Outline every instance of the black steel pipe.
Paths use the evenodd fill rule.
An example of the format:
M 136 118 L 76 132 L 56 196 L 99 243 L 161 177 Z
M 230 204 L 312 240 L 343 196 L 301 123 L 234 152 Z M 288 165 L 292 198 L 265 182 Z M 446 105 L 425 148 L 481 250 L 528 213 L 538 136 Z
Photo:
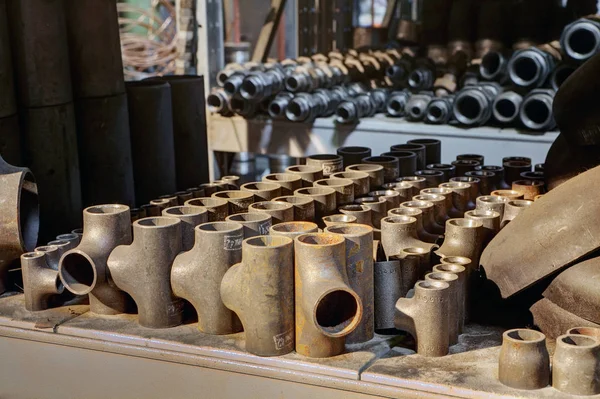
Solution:
M 426 164 L 433 164 L 441 162 L 441 154 L 442 148 L 441 141 L 437 139 L 432 139 L 426 138 L 428 139 L 414 139 L 407 142 L 409 144 L 420 144 L 425 146 L 426 152 Z
M 129 119 L 133 160 L 135 195 L 138 204 L 144 204 L 164 194 L 176 192 L 175 157 L 171 97 L 171 87 L 164 81 L 151 81 L 132 82 L 126 83 L 129 113 Z

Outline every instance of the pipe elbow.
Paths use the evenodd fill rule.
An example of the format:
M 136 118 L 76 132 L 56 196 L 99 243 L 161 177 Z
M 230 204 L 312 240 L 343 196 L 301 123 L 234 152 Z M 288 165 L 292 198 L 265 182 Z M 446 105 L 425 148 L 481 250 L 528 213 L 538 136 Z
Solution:
M 220 287 L 221 300 L 225 306 L 234 312 L 241 318 L 241 310 L 247 298 L 247 292 L 246 285 L 243 278 L 242 273 L 244 267 L 244 263 L 239 263 L 229 268 L 223 277 Z

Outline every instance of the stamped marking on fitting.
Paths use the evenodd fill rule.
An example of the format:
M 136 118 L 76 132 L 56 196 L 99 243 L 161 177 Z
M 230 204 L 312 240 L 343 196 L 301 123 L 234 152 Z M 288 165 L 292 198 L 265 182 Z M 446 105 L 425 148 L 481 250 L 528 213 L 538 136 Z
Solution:
M 239 250 L 241 249 L 242 245 L 243 238 L 243 234 L 239 234 L 241 235 L 231 236 L 225 236 L 224 239 L 224 249 L 228 251 Z
M 258 226 L 258 230 L 260 235 L 268 235 L 271 226 L 271 222 L 269 221 L 263 223 Z
M 432 302 L 443 303 L 444 301 L 444 299 L 440 297 L 429 296 L 423 295 L 419 295 L 414 297 L 417 298 L 415 299 L 425 302 Z
M 293 344 L 294 332 L 294 328 L 283 333 L 276 335 L 273 337 L 275 344 L 275 346 L 276 350 L 280 350 L 286 347 L 294 345 Z

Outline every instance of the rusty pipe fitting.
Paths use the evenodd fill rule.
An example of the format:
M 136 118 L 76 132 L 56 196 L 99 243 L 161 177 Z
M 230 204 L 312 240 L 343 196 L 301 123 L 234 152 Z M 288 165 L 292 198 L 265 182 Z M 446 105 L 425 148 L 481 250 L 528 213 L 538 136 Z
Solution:
M 537 331 L 525 329 L 512 329 L 504 332 L 502 345 L 499 357 L 498 374 L 498 378 L 501 383 L 510 387 L 519 389 L 528 390 L 540 389 L 548 386 L 550 379 L 550 358 L 546 346 L 546 336 L 542 333 Z
M 309 233 L 317 233 L 319 229 L 318 228 L 317 224 L 311 222 L 296 221 L 292 222 L 287 222 L 278 224 L 271 227 L 269 234 L 272 236 L 282 236 L 291 238 L 292 240 L 296 237 Z
M 228 203 L 228 215 L 232 215 L 247 212 L 248 208 L 251 204 L 255 202 L 256 198 L 253 192 L 238 190 L 229 190 L 225 191 L 220 191 L 212 194 L 212 198 L 219 199 L 225 199 Z
M 372 339 L 374 335 L 374 275 L 373 252 L 373 228 L 366 225 L 339 225 L 327 227 L 323 232 L 342 235 L 346 241 L 346 267 L 350 288 L 354 290 L 362 302 L 363 311 L 361 320 L 356 329 L 346 337 L 346 343 L 350 344 L 366 342 Z
M 356 205 L 362 205 L 368 207 L 371 211 L 371 221 L 372 226 L 376 229 L 381 229 L 381 219 L 385 217 L 387 213 L 388 208 L 387 201 L 382 197 L 363 197 L 355 200 Z
M 424 226 L 425 231 L 433 235 L 444 235 L 444 227 L 438 224 L 435 219 L 435 211 L 434 204 L 431 202 L 415 200 L 411 201 L 407 201 L 400 204 L 400 207 L 407 208 L 411 208 L 420 209 L 422 212 L 423 228 Z
M 179 325 L 182 321 L 184 302 L 174 296 L 171 286 L 171 268 L 176 257 L 182 250 L 181 223 L 179 219 L 168 217 L 152 217 L 139 220 L 133 223 L 133 241 L 128 245 L 120 245 L 113 250 L 108 259 L 107 264 L 114 284 L 132 297 L 138 307 L 138 321 L 141 326 L 152 328 L 167 328 Z
M 344 214 L 335 214 L 327 216 L 322 218 L 323 225 L 326 227 L 333 226 L 349 224 L 353 224 L 357 222 L 357 218 L 353 216 Z
M 413 217 L 417 220 L 416 227 L 417 231 L 417 235 L 419 238 L 421 240 L 428 243 L 436 243 L 439 239 L 439 235 L 430 233 L 426 231 L 424 227 L 423 216 L 423 212 L 421 209 L 415 208 L 399 207 L 388 211 L 388 216 L 409 216 Z
M 399 207 L 401 198 L 399 192 L 394 190 L 380 190 L 374 191 L 369 193 L 369 197 L 376 198 L 384 198 L 387 203 L 387 209 L 394 209 Z
M 512 183 L 512 190 L 520 193 L 523 195 L 523 199 L 528 200 L 534 200 L 535 197 L 544 193 L 544 182 L 537 180 L 528 180 L 517 180 Z M 532 173 L 530 172 L 523 172 L 526 173 Z
M 400 274 L 398 278 L 400 286 L 400 294 L 398 298 L 406 297 L 409 291 L 414 288 L 415 285 L 425 273 L 428 268 L 430 263 L 429 258 L 429 252 L 422 248 L 405 248 L 397 255 L 391 257 L 392 260 L 400 263 Z
M 323 167 L 320 165 L 295 165 L 289 167 L 285 169 L 286 173 L 297 175 L 301 177 L 303 183 L 303 187 L 312 187 L 314 182 L 323 178 L 324 176 L 323 171 Z
M 482 222 L 478 220 L 458 219 L 451 219 L 446 222 L 446 232 L 444 241 L 442 245 L 435 253 L 440 257 L 457 256 L 465 257 L 471 259 L 474 264 L 478 266 L 483 247 L 484 230 Z
M 264 236 L 245 239 L 242 244 L 242 263 L 238 263 L 227 270 L 221 281 L 220 288 L 220 295 L 225 306 L 237 314 L 245 330 L 245 350 L 259 356 L 279 356 L 293 351 L 295 330 L 294 319 L 294 275 L 293 242 L 291 238 L 279 236 Z
M 453 190 L 448 188 L 440 187 L 433 187 L 431 188 L 427 188 L 420 190 L 420 195 L 440 195 L 444 196 L 445 200 L 445 208 L 449 219 L 452 215 L 456 215 L 460 212 L 455 208 L 454 204 L 453 195 Z M 444 225 L 445 227 L 445 220 Z
M 476 209 L 465 212 L 465 219 L 474 220 L 478 220 L 482 222 L 484 231 L 483 246 L 484 247 L 493 239 L 500 230 L 501 218 L 500 213 L 492 210 L 486 210 Z
M 428 357 L 436 357 L 445 356 L 449 349 L 449 335 L 448 314 L 450 298 L 449 285 L 445 282 L 420 281 L 415 285 L 413 298 L 400 298 L 396 304 L 395 325 L 397 329 L 409 332 L 417 341 L 417 354 Z
M 466 211 L 470 210 L 475 209 L 475 205 L 472 201 L 471 194 L 471 186 L 469 183 L 459 182 L 449 182 L 440 184 L 439 188 L 444 188 L 452 190 L 452 199 L 454 208 L 448 212 L 450 217 L 456 218 L 457 217 L 462 217 Z
M 242 261 L 243 226 L 238 223 L 230 222 L 211 222 L 199 225 L 195 229 L 195 245 L 191 250 L 178 254 L 173 263 L 170 277 L 173 293 L 178 297 L 183 298 L 190 302 L 198 314 L 198 329 L 202 332 L 209 334 L 229 334 L 241 331 L 241 324 L 237 316 L 225 306 L 221 298 L 220 290 L 222 279 L 231 266 Z
M 29 169 L 12 166 L 5 162 L 0 155 L 0 202 L 2 206 L 2 212 L 0 212 L 0 293 L 6 292 L 5 282 L 8 271 L 12 264 L 25 252 L 33 251 L 38 240 L 39 222 L 38 192 L 35 180 Z
M 293 221 L 315 221 L 315 204 L 313 199 L 309 197 L 300 197 L 292 195 L 290 196 L 284 196 L 275 198 L 271 201 L 288 203 L 292 205 L 293 209 Z
M 550 131 L 555 129 L 556 125 L 553 115 L 552 105 L 555 94 L 554 90 L 548 89 L 537 89 L 529 92 L 524 98 L 519 113 L 519 117 L 524 126 L 532 130 L 541 131 Z
M 391 183 L 386 183 L 382 186 L 383 190 L 374 191 L 372 196 L 386 196 L 385 192 L 390 190 L 395 192 L 399 194 L 392 197 L 394 201 L 388 205 L 388 210 L 396 207 L 402 202 L 410 200 L 417 189 L 407 181 L 398 181 Z M 396 180 L 401 180 L 404 178 L 400 178 Z
M 479 188 L 480 182 L 479 178 L 470 176 L 462 176 L 458 177 L 454 177 L 450 179 L 449 183 L 459 182 L 460 183 L 466 183 L 470 185 L 469 196 L 469 201 L 468 205 L 470 209 L 475 209 L 475 201 L 479 194 L 480 190 Z
M 357 219 L 355 223 L 367 225 L 372 226 L 372 222 L 371 209 L 365 205 L 361 205 L 354 204 L 350 205 L 346 205 L 337 209 L 340 213 L 345 215 L 352 216 Z
M 274 174 L 269 174 L 263 177 L 262 181 L 266 183 L 274 183 L 280 185 L 281 195 L 285 196 L 292 195 L 295 190 L 302 188 L 303 184 L 302 179 L 300 176 L 288 173 L 272 173 Z
M 240 191 L 245 191 L 254 194 L 255 199 L 259 201 L 270 201 L 274 198 L 278 197 L 282 195 L 281 191 L 281 187 L 279 184 L 270 182 L 252 182 L 244 184 L 240 187 Z
M 35 252 L 29 252 L 21 255 L 21 265 L 23 280 L 23 286 L 26 310 L 31 311 L 40 311 L 48 308 L 48 301 L 51 296 L 60 294 L 64 291 L 64 287 L 59 277 L 57 270 L 51 267 L 46 260 L 46 253 L 37 251 Z
M 449 291 L 448 312 L 446 316 L 448 320 L 449 345 L 454 345 L 458 343 L 458 337 L 460 334 L 460 325 L 464 323 L 464 295 L 464 284 L 459 287 L 459 280 L 457 275 L 453 273 L 443 272 L 430 272 L 425 275 L 425 281 L 444 282 L 449 285 Z M 462 303 L 463 309 L 460 308 Z
M 341 235 L 312 233 L 295 237 L 295 290 L 296 352 L 302 355 L 312 357 L 330 357 L 343 353 L 346 336 L 356 329 L 362 317 L 363 307 L 360 298 L 348 285 L 348 279 L 346 269 L 346 251 L 345 238 Z
M 107 265 L 109 256 L 117 246 L 132 244 L 132 235 L 129 206 L 116 205 L 102 205 L 86 208 L 83 212 L 84 233 L 78 246 L 68 251 L 61 257 L 58 269 L 61 281 L 67 290 L 76 295 L 82 295 L 89 294 L 90 311 L 97 314 L 112 315 L 126 312 L 130 310 L 130 297 L 113 283 L 112 274 Z
M 243 225 L 243 231 L 244 239 L 269 234 L 269 230 L 272 225 L 271 216 L 265 213 L 238 213 L 240 214 L 231 215 L 226 218 L 225 221 L 230 222 L 234 222 Z
M 504 197 L 509 200 L 514 200 L 523 199 L 523 194 L 519 192 L 512 190 L 508 189 L 510 190 L 496 190 L 491 193 L 491 196 L 500 196 Z
M 414 191 L 418 191 L 427 188 L 428 185 L 427 178 L 421 175 L 417 176 L 407 176 L 402 178 L 396 179 L 409 184 L 413 187 Z
M 517 217 L 529 207 L 533 204 L 534 201 L 521 199 L 515 199 L 513 200 L 509 200 L 506 204 L 505 209 L 501 223 L 501 228 L 504 228 L 506 225 Z
M 370 190 L 370 178 L 368 174 L 363 172 L 347 172 L 339 172 L 335 173 L 330 176 L 330 180 L 351 180 L 353 184 L 353 191 L 354 197 L 358 197 L 363 196 L 368 194 Z M 314 184 L 324 185 L 320 183 L 323 180 L 319 180 Z M 338 198 L 338 205 L 345 205 L 345 203 L 339 202 Z
M 365 173 L 369 175 L 369 185 L 370 189 L 376 189 L 380 187 L 384 184 L 385 180 L 385 171 L 383 165 L 374 164 L 370 164 L 360 163 L 362 164 L 357 164 L 346 167 L 346 172 L 361 172 Z
M 441 226 L 442 230 L 442 234 L 445 227 L 445 222 L 450 218 L 447 213 L 447 206 L 448 202 L 445 195 L 438 194 L 421 194 L 412 197 L 413 201 L 423 201 L 432 203 L 434 207 L 434 218 L 437 225 Z
M 268 201 L 264 201 L 262 202 L 257 202 L 250 205 L 248 209 L 248 213 L 262 213 L 271 216 L 272 224 L 274 225 L 285 222 L 290 222 L 294 220 L 294 206 L 288 202 Z
M 489 195 L 492 191 L 496 190 L 495 183 L 495 174 L 492 172 L 481 170 L 476 170 L 474 171 L 466 172 L 465 177 L 471 178 L 475 178 L 479 180 L 478 187 L 478 193 L 475 197 L 482 195 Z
M 168 208 L 162 211 L 162 216 L 164 216 L 179 219 L 181 222 L 182 251 L 187 251 L 193 248 L 195 235 L 194 232 L 195 227 L 208 221 L 208 211 L 204 208 L 189 206 L 177 206 Z
M 354 200 L 354 184 L 352 180 L 343 178 L 335 178 L 329 177 L 331 178 L 319 180 L 313 183 L 315 187 L 328 187 L 333 188 L 336 192 L 336 204 L 341 206 L 342 205 L 352 204 Z
M 341 156 L 333 154 L 318 154 L 306 157 L 306 166 L 316 166 L 321 168 L 323 172 L 323 177 L 328 178 L 331 174 L 343 171 L 343 159 Z M 320 179 L 315 179 L 314 181 Z
M 185 202 L 185 206 L 197 207 L 201 207 L 207 210 L 208 222 L 220 221 L 224 221 L 228 214 L 229 204 L 226 199 L 218 198 L 202 197 L 192 199 Z M 157 215 L 152 215 L 148 214 L 148 216 L 159 216 Z
M 399 176 L 399 162 L 398 158 L 391 156 L 374 156 L 362 159 L 363 164 L 373 164 L 382 166 L 384 169 L 384 182 L 388 183 L 396 181 Z
M 334 213 L 337 207 L 336 202 L 336 192 L 333 188 L 327 187 L 307 187 L 295 191 L 293 195 L 300 197 L 308 197 L 314 199 L 315 213 L 315 219 L 319 224 L 323 217 Z
M 360 164 L 363 158 L 371 156 L 371 149 L 367 147 L 351 146 L 346 147 L 341 147 L 336 150 L 337 154 L 343 158 L 343 165 L 347 168 L 353 165 Z
M 435 244 L 421 240 L 417 233 L 417 218 L 412 216 L 404 215 L 398 215 L 394 213 L 382 219 L 381 220 L 381 243 L 387 259 L 393 256 L 399 255 L 404 248 L 422 248 L 429 252 L 436 248 Z
M 219 183 L 212 182 L 208 183 L 204 183 L 200 185 L 200 188 L 204 190 L 205 196 L 207 196 L 208 197 L 217 192 L 224 191 L 226 190 L 224 185 L 223 185 Z

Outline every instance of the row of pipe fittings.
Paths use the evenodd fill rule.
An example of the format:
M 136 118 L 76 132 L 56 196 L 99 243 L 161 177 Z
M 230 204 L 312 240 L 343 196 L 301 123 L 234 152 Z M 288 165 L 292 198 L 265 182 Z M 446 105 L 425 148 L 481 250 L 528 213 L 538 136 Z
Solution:
M 542 333 L 534 330 L 522 329 L 509 330 L 504 333 L 499 358 L 498 377 L 501 383 L 516 389 L 527 390 L 534 390 L 544 388 L 551 384 L 553 388 L 564 393 L 574 395 L 600 395 L 600 380 L 598 373 L 600 366 L 600 329 L 591 327 L 576 327 L 568 330 L 566 334 L 558 337 L 552 359 L 552 368 L 550 364 L 550 358 L 546 344 L 546 336 Z
M 529 158 L 505 157 L 502 166 L 485 166 L 482 155 L 462 154 L 450 165 L 441 164 L 441 141 L 425 138 L 393 146 L 386 155 L 373 156 L 367 147 L 342 147 L 335 153 L 307 157 L 307 164 L 288 167 L 285 173 L 266 175 L 262 181 L 238 185 L 239 177 L 229 176 L 197 188 L 161 198 L 133 212 L 126 205 L 110 204 L 85 208 L 83 234 L 66 235 L 21 256 L 27 310 L 35 311 L 47 308 L 51 299 L 66 290 L 75 295 L 89 295 L 90 311 L 103 316 L 137 311 L 140 325 L 151 328 L 173 327 L 183 322 L 186 300 L 197 310 L 199 331 L 210 334 L 230 334 L 245 331 L 246 350 L 259 356 L 277 356 L 293 351 L 312 357 L 330 357 L 344 352 L 346 343 L 367 342 L 376 332 L 395 328 L 408 332 L 417 340 L 417 352 L 425 356 L 444 356 L 455 342 L 469 316 L 473 280 L 483 248 L 502 227 L 534 202 L 526 199 L 543 194 L 543 172 L 532 172 Z

